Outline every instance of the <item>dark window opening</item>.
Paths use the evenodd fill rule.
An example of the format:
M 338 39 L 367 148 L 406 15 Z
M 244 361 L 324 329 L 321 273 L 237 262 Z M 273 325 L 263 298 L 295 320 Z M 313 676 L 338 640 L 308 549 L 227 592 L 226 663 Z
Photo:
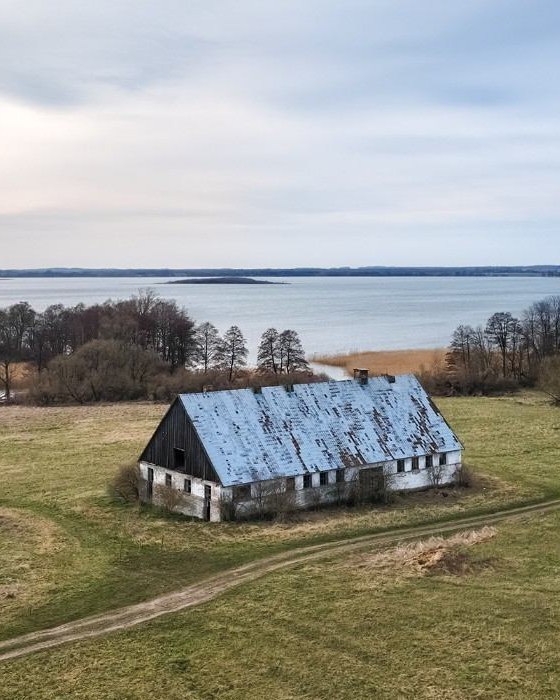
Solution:
M 294 491 L 295 489 L 295 477 L 287 477 L 286 480 L 286 491 Z
M 166 473 L 165 476 L 165 486 L 169 488 L 173 487 L 172 486 L 172 477 L 171 475 Z
M 321 472 L 320 475 L 320 485 L 323 486 L 328 485 L 328 472 Z
M 403 473 L 405 470 L 405 460 L 403 459 L 398 459 L 397 462 L 397 473 Z
M 431 455 L 426 455 L 425 462 L 425 467 L 427 468 L 431 468 L 433 465 L 433 456 Z
M 413 457 L 412 460 L 412 470 L 414 470 L 415 471 L 419 469 L 419 458 L 417 457 Z
M 443 453 L 439 455 L 439 465 L 442 466 L 446 465 L 447 463 L 447 454 L 445 453 Z
M 205 499 L 210 500 L 211 498 L 211 493 L 212 493 L 210 485 L 205 485 L 204 488 L 204 495 Z
M 184 479 L 184 483 L 183 488 L 184 492 L 190 494 L 192 491 L 192 484 L 191 479 Z
M 240 485 L 233 487 L 232 493 L 234 500 L 246 500 L 251 498 L 251 485 Z
M 345 470 L 343 469 L 338 469 L 336 472 L 336 481 L 337 483 L 341 483 L 345 481 Z
M 173 465 L 174 469 L 183 469 L 185 466 L 185 450 L 178 448 L 173 448 Z
M 312 486 L 312 478 L 311 474 L 304 474 L 303 479 L 303 487 L 304 489 L 313 487 Z

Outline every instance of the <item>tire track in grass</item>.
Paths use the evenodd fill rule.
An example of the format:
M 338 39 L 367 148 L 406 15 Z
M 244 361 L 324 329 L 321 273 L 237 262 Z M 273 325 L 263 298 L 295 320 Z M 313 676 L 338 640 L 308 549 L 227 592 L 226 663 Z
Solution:
M 495 524 L 509 519 L 541 514 L 560 509 L 560 499 L 557 499 L 476 516 L 469 516 L 444 523 L 420 525 L 303 547 L 264 558 L 223 572 L 180 590 L 139 603 L 51 628 L 30 633 L 0 642 L 0 661 L 6 661 L 71 642 L 85 640 L 133 627 L 165 615 L 203 604 L 231 589 L 256 580 L 265 575 L 284 568 L 362 549 L 371 546 L 385 546 L 425 537 L 451 533 L 469 528 Z

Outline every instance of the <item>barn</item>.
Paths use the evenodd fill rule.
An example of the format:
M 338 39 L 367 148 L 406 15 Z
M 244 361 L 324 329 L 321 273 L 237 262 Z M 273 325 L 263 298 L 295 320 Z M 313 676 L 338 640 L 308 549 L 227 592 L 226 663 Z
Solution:
M 302 508 L 357 499 L 372 500 L 383 490 L 413 490 L 451 483 L 461 463 L 462 445 L 414 375 L 368 377 L 367 370 L 356 370 L 354 379 L 254 389 L 242 389 L 178 395 L 140 456 L 139 465 L 145 485 L 145 501 L 162 502 L 182 513 L 211 521 L 257 514 L 267 509 Z

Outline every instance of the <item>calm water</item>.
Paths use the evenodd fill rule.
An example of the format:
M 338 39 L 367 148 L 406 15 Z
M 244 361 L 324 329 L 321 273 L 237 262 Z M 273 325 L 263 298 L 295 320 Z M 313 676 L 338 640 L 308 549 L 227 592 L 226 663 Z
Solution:
M 434 347 L 446 344 L 454 328 L 461 323 L 476 325 L 484 322 L 494 311 L 510 311 L 517 315 L 531 303 L 547 295 L 560 294 L 560 278 L 405 278 L 291 278 L 283 280 L 289 284 L 272 286 L 228 285 L 165 285 L 163 278 L 22 279 L 0 280 L 0 307 L 25 299 L 38 311 L 53 303 L 71 305 L 81 302 L 88 304 L 125 298 L 145 287 L 154 288 L 162 297 L 175 299 L 187 308 L 194 319 L 211 321 L 222 331 L 233 324 L 239 325 L 247 337 L 253 358 L 261 331 L 268 327 L 293 328 L 299 332 L 307 353 L 338 352 L 366 349 L 378 350 Z

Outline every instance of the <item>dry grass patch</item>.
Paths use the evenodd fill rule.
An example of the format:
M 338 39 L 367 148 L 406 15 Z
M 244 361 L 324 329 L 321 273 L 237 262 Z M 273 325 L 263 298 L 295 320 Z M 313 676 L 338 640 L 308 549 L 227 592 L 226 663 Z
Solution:
M 398 374 L 415 373 L 442 361 L 447 351 L 443 348 L 434 349 L 418 349 L 387 351 L 371 351 L 332 355 L 314 356 L 313 361 L 322 364 L 344 368 L 350 376 L 354 368 L 367 368 L 372 375 L 389 374 Z
M 440 573 L 459 574 L 464 575 L 475 570 L 476 566 L 468 553 L 467 549 L 494 538 L 498 531 L 493 527 L 485 527 L 480 529 L 457 533 L 449 537 L 432 537 L 379 552 L 357 555 L 344 564 L 360 573 L 365 588 L 379 585 L 379 578 L 398 578 L 428 574 L 436 568 Z

